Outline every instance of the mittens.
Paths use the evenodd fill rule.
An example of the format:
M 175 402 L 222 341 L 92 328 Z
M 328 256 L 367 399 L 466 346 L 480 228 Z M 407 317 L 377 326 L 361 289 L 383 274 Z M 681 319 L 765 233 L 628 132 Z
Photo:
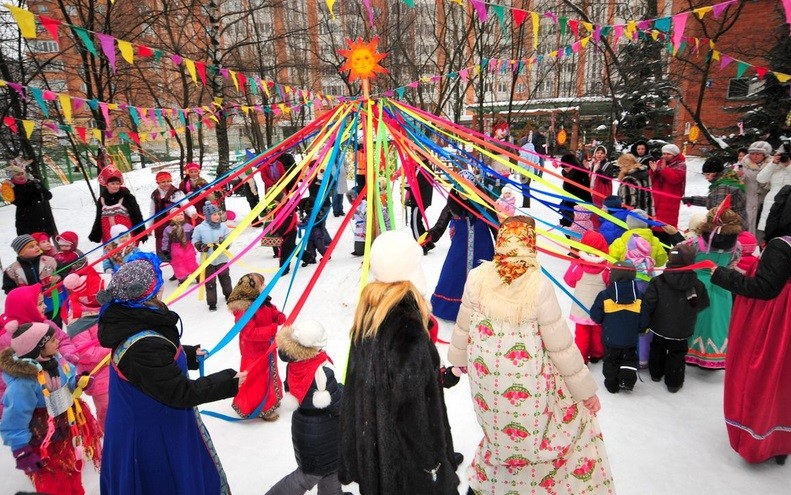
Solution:
M 38 471 L 42 466 L 42 462 L 39 454 L 32 449 L 29 445 L 13 451 L 14 458 L 16 459 L 16 468 L 23 471 L 24 473 L 29 475 Z

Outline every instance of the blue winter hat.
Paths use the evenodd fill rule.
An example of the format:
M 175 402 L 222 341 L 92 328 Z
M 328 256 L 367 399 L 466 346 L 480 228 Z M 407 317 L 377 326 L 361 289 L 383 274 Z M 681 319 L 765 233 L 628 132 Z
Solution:
M 603 201 L 603 205 L 608 209 L 621 209 L 623 205 L 620 197 L 616 195 L 611 195 L 606 197 Z
M 217 213 L 219 212 L 219 208 L 215 205 L 212 203 L 208 202 L 204 204 L 203 211 L 204 215 L 208 220 L 212 214 Z
M 139 307 L 144 302 L 155 297 L 164 283 L 160 266 L 160 260 L 154 253 L 137 251 L 128 256 L 127 260 L 113 276 L 109 286 L 104 290 L 97 292 L 97 301 L 104 305 L 113 302 L 120 303 L 128 306 Z

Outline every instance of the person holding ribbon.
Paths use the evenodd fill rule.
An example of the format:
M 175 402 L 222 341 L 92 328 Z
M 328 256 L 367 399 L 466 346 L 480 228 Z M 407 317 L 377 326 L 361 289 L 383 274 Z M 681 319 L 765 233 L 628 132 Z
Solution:
M 101 345 L 111 349 L 110 398 L 106 421 L 106 435 L 102 455 L 103 459 L 100 477 L 101 493 L 117 495 L 165 493 L 175 495 L 214 495 L 231 493 L 224 472 L 207 430 L 196 408 L 200 404 L 233 397 L 248 374 L 227 369 L 193 380 L 187 374 L 187 369 L 199 369 L 199 359 L 207 353 L 198 346 L 183 346 L 180 339 L 179 316 L 159 300 L 163 281 L 158 258 L 152 253 L 141 252 L 132 255 L 114 276 L 109 286 L 98 293 L 97 299 L 102 305 L 98 336 Z

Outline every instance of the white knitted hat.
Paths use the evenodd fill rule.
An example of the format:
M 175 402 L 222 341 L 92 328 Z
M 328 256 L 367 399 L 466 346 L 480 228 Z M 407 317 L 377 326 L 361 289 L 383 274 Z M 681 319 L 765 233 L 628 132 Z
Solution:
M 668 153 L 675 156 L 679 154 L 680 154 L 680 150 L 678 146 L 674 144 L 665 144 L 661 149 L 662 153 Z
M 373 280 L 388 283 L 403 281 L 411 281 L 422 295 L 426 295 L 427 283 L 422 266 L 423 250 L 408 231 L 400 230 L 398 231 L 391 231 L 380 234 L 372 244 L 370 255 L 370 273 Z
M 294 339 L 301 345 L 305 347 L 317 348 L 321 349 L 327 346 L 328 340 L 327 332 L 321 323 L 315 320 L 306 320 L 296 325 L 294 325 L 293 334 Z

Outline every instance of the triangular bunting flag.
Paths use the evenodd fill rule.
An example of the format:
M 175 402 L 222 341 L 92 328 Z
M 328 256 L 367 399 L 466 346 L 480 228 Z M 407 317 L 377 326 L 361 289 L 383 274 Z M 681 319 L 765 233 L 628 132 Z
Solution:
M 47 31 L 55 42 L 59 44 L 59 34 L 58 29 L 61 24 L 61 21 L 43 15 L 39 15 L 39 20 L 42 25 Z
M 59 101 L 64 118 L 65 122 L 72 123 L 72 113 L 71 100 L 69 95 L 63 94 L 58 95 Z
M 37 37 L 35 23 L 35 17 L 33 13 L 25 9 L 14 6 L 8 4 L 4 4 L 5 7 L 9 9 L 20 30 L 22 36 L 27 39 L 34 39 Z
M 127 63 L 132 64 L 134 63 L 134 49 L 132 44 L 126 41 L 118 39 L 117 44 L 122 57 Z
M 540 22 L 540 18 L 538 12 L 530 12 L 531 16 L 533 36 L 533 50 L 537 49 L 538 45 L 539 32 Z
M 527 12 L 521 9 L 513 8 L 512 12 L 514 27 L 517 28 L 522 25 L 525 20 L 527 16 Z
M 82 42 L 86 50 L 96 57 L 98 54 L 89 34 L 85 29 L 71 25 L 70 27 L 75 34 Z
M 754 68 L 759 79 L 759 80 L 763 80 L 769 70 L 765 67 L 754 67 Z
M 116 69 L 115 39 L 114 37 L 101 33 L 95 33 L 95 34 L 99 40 L 102 50 L 109 63 L 112 72 L 115 73 Z
M 474 8 L 478 15 L 479 19 L 481 23 L 485 23 L 488 17 L 488 9 L 487 4 L 480 0 L 470 0 Z
M 35 129 L 35 123 L 31 120 L 22 120 L 22 125 L 25 131 L 26 137 L 30 138 L 32 134 Z
M 198 81 L 197 76 L 195 63 L 192 59 L 185 58 L 184 61 L 187 71 L 190 77 L 195 84 L 198 85 Z
M 747 68 L 751 65 L 747 63 L 742 61 L 737 61 L 737 69 L 736 78 L 741 78 L 744 74 L 747 69 Z

